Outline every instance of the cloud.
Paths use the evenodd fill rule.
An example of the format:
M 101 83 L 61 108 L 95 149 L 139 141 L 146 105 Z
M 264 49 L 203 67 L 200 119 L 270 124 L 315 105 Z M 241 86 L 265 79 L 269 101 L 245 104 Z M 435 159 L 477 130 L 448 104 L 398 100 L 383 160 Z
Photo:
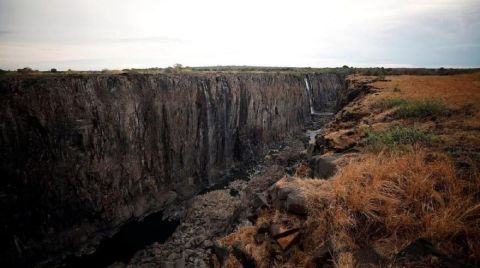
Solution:
M 256 65 L 309 66 L 315 67 L 351 65 L 358 66 L 373 66 L 387 63 L 392 65 L 437 67 L 451 65 L 480 66 L 480 52 L 476 44 L 480 44 L 480 3 L 476 0 L 368 0 L 362 1 L 346 0 L 328 1 L 308 0 L 288 1 L 284 0 L 238 1 L 207 0 L 203 1 L 173 0 L 99 1 L 95 0 L 49 0 L 46 6 L 44 1 L 16 0 L 0 0 L 0 23 L 1 27 L 0 38 L 0 68 L 11 67 L 19 68 L 27 65 L 41 69 L 47 69 L 54 65 L 61 65 L 67 68 L 109 68 L 169 66 L 177 62 L 190 66 L 205 65 Z
M 4 39 L 12 35 L 13 33 L 12 31 L 0 30 L 0 40 L 3 39 Z
M 112 42 L 129 43 L 183 43 L 186 41 L 185 40 L 178 38 L 171 37 L 165 36 L 152 36 L 148 37 L 137 37 L 123 38 L 108 40 Z

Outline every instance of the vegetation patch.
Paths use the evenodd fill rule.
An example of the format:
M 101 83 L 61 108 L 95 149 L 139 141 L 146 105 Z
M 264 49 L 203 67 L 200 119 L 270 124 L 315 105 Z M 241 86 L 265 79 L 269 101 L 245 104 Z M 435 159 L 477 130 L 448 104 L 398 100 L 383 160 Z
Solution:
M 381 247 L 391 254 L 404 246 L 419 239 L 425 239 L 430 242 L 438 249 L 454 259 L 479 264 L 480 258 L 479 232 L 480 208 L 478 196 L 478 176 L 471 180 L 465 180 L 457 176 L 453 163 L 446 155 L 429 153 L 419 147 L 409 153 L 402 155 L 390 154 L 370 155 L 345 167 L 333 182 L 337 206 L 331 224 L 340 234 L 330 237 L 343 237 L 346 243 L 351 244 L 351 248 L 364 244 L 381 244 Z
M 479 176 L 467 179 L 458 175 L 451 159 L 446 154 L 431 152 L 419 146 L 403 154 L 387 152 L 378 154 L 370 153 L 351 159 L 331 180 L 307 179 L 296 177 L 281 181 L 284 187 L 297 190 L 304 197 L 307 216 L 305 222 L 291 214 L 283 214 L 278 211 L 260 211 L 256 225 L 242 227 L 220 241 L 223 247 L 230 247 L 240 240 L 245 251 L 257 262 L 258 267 L 317 267 L 307 265 L 315 262 L 320 256 L 324 262 L 332 262 L 335 267 L 477 267 L 480 262 L 480 229 Z M 268 242 L 257 243 L 256 239 L 262 226 L 284 221 L 300 226 L 309 235 L 302 238 L 301 247 L 292 246 L 291 252 L 281 263 L 272 258 L 273 249 Z M 236 258 L 229 256 L 223 267 L 237 267 L 242 266 Z M 372 257 L 361 265 L 365 255 L 366 251 Z
M 376 106 L 384 110 L 395 108 L 398 108 L 395 112 L 395 117 L 400 118 L 424 118 L 424 117 L 440 115 L 445 112 L 447 108 L 443 101 L 439 100 L 408 100 L 400 98 L 389 98 L 381 101 Z
M 443 102 L 438 100 L 426 100 L 424 101 L 413 101 L 399 107 L 399 108 L 395 113 L 397 117 L 402 118 L 419 118 L 438 115 L 442 114 L 447 108 Z
M 408 101 L 404 99 L 400 98 L 387 98 L 389 99 L 384 99 L 379 102 L 376 106 L 381 109 L 384 110 L 390 109 L 396 107 L 406 105 L 408 104 Z
M 421 144 L 428 145 L 432 143 L 436 138 L 433 134 L 430 134 L 425 131 L 420 130 L 416 128 L 412 127 L 395 126 L 381 132 L 369 132 L 365 141 L 366 146 L 367 144 L 367 149 L 375 151 L 385 149 L 401 149 L 407 146 L 415 144 Z

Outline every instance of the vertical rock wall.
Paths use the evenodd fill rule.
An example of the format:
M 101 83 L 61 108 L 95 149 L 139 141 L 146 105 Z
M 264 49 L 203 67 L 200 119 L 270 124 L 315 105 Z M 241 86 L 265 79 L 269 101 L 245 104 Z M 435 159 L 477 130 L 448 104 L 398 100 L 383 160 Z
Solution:
M 290 75 L 252 74 L 218 75 L 151 75 L 130 74 L 124 75 L 51 76 L 37 77 L 12 77 L 0 79 L 0 137 L 1 157 L 0 207 L 2 211 L 0 236 L 2 256 L 0 263 L 18 263 L 19 259 L 36 262 L 63 251 L 75 251 L 93 237 L 126 221 L 159 210 L 175 198 L 186 198 L 214 183 L 231 168 L 258 157 L 267 146 L 300 129 L 310 118 L 310 107 L 303 77 Z M 345 85 L 339 75 L 308 75 L 312 85 L 313 101 L 317 111 L 324 106 L 333 109 L 337 90 Z
M 306 75 L 307 81 L 310 85 L 312 91 L 313 99 L 313 106 L 315 111 L 320 112 L 335 112 L 341 108 L 341 102 L 344 96 L 346 90 L 348 86 L 345 77 L 345 75 L 332 73 L 318 75 L 312 74 Z

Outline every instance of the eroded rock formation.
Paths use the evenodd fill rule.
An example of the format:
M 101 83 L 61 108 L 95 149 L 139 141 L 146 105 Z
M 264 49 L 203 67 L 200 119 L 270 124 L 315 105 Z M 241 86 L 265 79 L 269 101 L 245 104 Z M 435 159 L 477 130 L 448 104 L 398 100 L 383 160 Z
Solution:
M 214 184 L 230 170 L 256 158 L 271 144 L 302 128 L 310 119 L 310 106 L 304 76 L 259 74 L 195 75 L 158 75 L 124 74 L 119 75 L 51 76 L 8 77 L 0 79 L 0 129 L 1 165 L 0 204 L 2 211 L 0 236 L 2 255 L 1 263 L 22 265 L 36 263 L 66 252 L 86 252 L 86 246 L 107 235 L 123 223 L 162 209 L 173 200 L 188 198 L 208 186 Z M 315 110 L 325 107 L 333 109 L 338 105 L 338 96 L 345 87 L 345 77 L 333 74 L 308 74 Z

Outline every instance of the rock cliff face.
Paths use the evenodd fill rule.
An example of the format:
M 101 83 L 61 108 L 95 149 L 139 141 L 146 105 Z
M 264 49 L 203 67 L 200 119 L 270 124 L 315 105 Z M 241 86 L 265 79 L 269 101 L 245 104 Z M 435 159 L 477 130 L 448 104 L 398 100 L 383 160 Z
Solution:
M 345 78 L 337 75 L 311 74 L 307 76 L 256 74 L 199 75 L 157 75 L 125 74 L 112 75 L 13 77 L 0 79 L 0 166 L 2 177 L 0 184 L 1 229 L 0 234 L 2 256 L 0 263 L 23 265 L 39 262 L 63 252 L 77 252 L 93 238 L 108 235 L 109 231 L 125 222 L 162 209 L 172 200 L 188 198 L 208 186 L 214 184 L 231 169 L 259 156 L 270 145 L 302 127 L 310 118 L 310 102 L 305 80 L 309 82 L 313 104 L 316 110 L 337 108 L 337 98 L 345 86 Z
M 344 98 L 345 90 L 348 85 L 344 75 L 332 73 L 328 73 L 330 74 L 314 75 L 310 74 L 305 76 L 305 82 L 307 88 L 311 88 L 312 94 L 312 101 L 313 107 L 315 111 L 326 112 L 336 112 L 340 107 Z

